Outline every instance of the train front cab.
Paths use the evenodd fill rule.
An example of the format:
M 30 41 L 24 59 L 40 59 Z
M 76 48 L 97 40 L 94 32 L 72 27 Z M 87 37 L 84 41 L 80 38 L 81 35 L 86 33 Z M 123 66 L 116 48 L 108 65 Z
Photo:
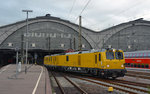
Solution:
M 48 66 L 49 60 L 48 61 L 49 57 L 50 56 L 45 56 L 44 59 L 44 65 Z
M 101 66 L 99 72 L 100 74 L 99 75 L 105 78 L 113 77 L 111 78 L 115 79 L 117 77 L 123 77 L 125 75 L 126 71 L 124 64 L 125 62 L 123 52 L 122 50 L 105 50 L 107 51 L 101 53 L 103 53 L 103 60 L 101 62 Z

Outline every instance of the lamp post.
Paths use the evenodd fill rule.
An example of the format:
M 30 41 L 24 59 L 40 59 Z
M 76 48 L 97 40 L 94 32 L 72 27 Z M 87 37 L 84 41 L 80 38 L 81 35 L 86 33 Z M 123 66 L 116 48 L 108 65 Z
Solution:
M 22 12 L 26 12 L 27 16 L 26 21 L 26 65 L 28 61 L 27 59 L 28 57 L 28 36 L 27 38 L 28 32 L 28 13 L 30 12 L 34 12 L 31 10 L 22 10 Z M 26 69 L 27 69 L 25 65 L 25 72 L 26 74 Z
M 19 49 L 17 48 L 15 48 L 16 54 L 16 73 L 15 77 L 17 78 L 18 72 L 18 53 Z
M 81 37 L 81 16 L 79 16 L 79 45 L 78 50 L 81 51 L 82 50 Z

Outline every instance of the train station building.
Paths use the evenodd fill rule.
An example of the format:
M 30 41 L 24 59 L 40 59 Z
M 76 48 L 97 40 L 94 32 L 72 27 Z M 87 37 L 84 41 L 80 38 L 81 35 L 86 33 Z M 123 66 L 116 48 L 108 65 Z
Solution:
M 79 46 L 79 27 L 78 25 L 63 19 L 51 16 L 52 15 L 48 14 L 47 15 L 34 18 L 30 18 L 28 22 L 28 34 L 26 31 L 26 20 L 20 21 L 15 23 L 0 27 L 0 58 L 4 58 L 0 60 L 1 65 L 2 64 L 11 63 L 15 61 L 16 52 L 19 52 L 19 58 L 22 57 L 26 58 L 25 57 L 26 41 L 28 41 L 28 52 L 29 62 L 32 63 L 36 60 L 38 64 L 39 63 L 43 61 L 43 57 L 48 54 L 58 53 L 63 52 L 68 50 L 72 50 L 77 51 Z M 141 18 L 136 20 L 120 24 L 109 28 L 98 32 L 82 27 L 81 32 L 81 46 L 82 50 L 100 49 L 110 47 L 118 49 L 122 49 L 125 51 L 147 50 L 149 50 L 150 49 L 150 45 L 149 43 L 150 39 L 149 34 L 150 36 L 150 22 L 146 21 Z

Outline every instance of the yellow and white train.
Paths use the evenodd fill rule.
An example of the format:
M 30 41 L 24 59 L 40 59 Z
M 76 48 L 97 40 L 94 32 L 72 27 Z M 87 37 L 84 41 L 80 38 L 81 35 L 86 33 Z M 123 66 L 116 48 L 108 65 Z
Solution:
M 104 78 L 110 78 L 110 77 L 114 79 L 117 77 L 123 77 L 125 75 L 126 71 L 124 64 L 125 64 L 124 54 L 122 50 L 110 49 L 104 49 L 100 50 L 96 50 L 86 51 L 76 52 L 66 53 L 62 54 L 48 55 L 44 57 L 44 65 L 56 70 L 67 71 L 75 71 L 83 73 L 84 72 L 89 73 L 95 75 L 97 75 Z

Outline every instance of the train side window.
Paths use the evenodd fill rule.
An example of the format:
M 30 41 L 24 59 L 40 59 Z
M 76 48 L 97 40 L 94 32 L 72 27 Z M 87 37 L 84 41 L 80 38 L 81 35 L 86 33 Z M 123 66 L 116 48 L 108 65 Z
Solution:
M 116 59 L 123 59 L 123 53 L 121 52 L 115 52 Z
M 144 65 L 142 63 L 141 67 L 144 68 Z
M 133 65 L 135 64 L 131 63 L 131 67 L 133 67 Z
M 129 54 L 127 54 L 128 59 L 129 58 Z
M 137 64 L 134 64 L 134 67 L 137 67 Z
M 135 53 L 135 59 L 137 57 L 137 53 Z
M 114 52 L 106 52 L 106 58 L 109 59 L 114 59 Z
M 97 62 L 97 55 L 95 55 L 95 65 Z
M 139 69 L 141 67 L 139 63 L 138 66 Z
M 126 54 L 124 54 L 124 57 L 128 57 L 128 55 Z
M 125 66 L 130 67 L 130 63 L 126 63 L 128 64 Z
M 144 57 L 144 53 L 143 52 L 142 57 Z
M 148 53 L 146 53 L 146 57 L 148 58 Z
M 138 52 L 136 56 L 138 59 L 139 55 Z
M 101 54 L 99 54 L 99 61 L 101 61 Z
M 132 59 L 134 57 L 134 53 L 132 53 Z
M 66 61 L 69 61 L 69 56 L 66 56 Z
M 148 57 L 150 57 L 150 53 L 148 53 Z
M 143 53 L 143 57 L 147 57 L 147 53 Z
M 139 53 L 139 57 L 142 57 L 142 53 Z
M 135 53 L 134 54 L 133 52 L 132 57 L 135 58 Z
M 146 63 L 145 68 L 149 68 L 149 65 L 147 64 Z
M 130 57 L 130 52 L 128 55 L 129 59 Z

